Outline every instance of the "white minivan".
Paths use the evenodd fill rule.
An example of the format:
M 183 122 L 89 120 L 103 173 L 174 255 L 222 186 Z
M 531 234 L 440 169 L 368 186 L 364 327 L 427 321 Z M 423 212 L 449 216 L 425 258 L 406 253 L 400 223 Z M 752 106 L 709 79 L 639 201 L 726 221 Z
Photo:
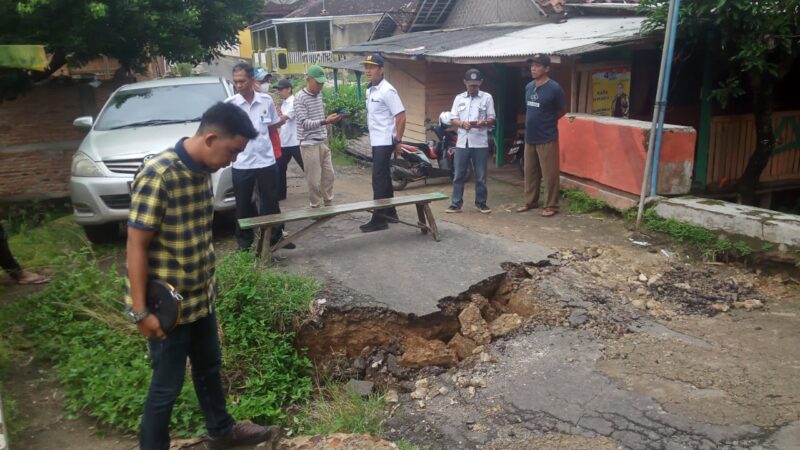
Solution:
M 76 222 L 83 227 L 88 239 L 93 242 L 102 242 L 117 236 L 119 224 L 127 220 L 130 204 L 129 183 L 145 158 L 172 147 L 181 138 L 193 135 L 197 129 L 202 115 L 209 107 L 233 95 L 233 87 L 228 80 L 218 77 L 180 77 L 141 82 L 122 86 L 111 95 L 95 121 L 90 115 L 74 120 L 74 126 L 90 130 L 73 157 L 71 168 L 70 193 Z M 230 166 L 212 173 L 215 212 L 234 209 L 235 205 Z

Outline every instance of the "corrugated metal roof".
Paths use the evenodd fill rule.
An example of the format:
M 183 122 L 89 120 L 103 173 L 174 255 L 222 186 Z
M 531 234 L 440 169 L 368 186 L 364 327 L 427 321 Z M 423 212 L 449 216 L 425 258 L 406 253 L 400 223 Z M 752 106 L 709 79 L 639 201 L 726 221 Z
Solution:
M 391 56 L 414 57 L 431 61 L 454 62 L 467 64 L 490 61 L 499 62 L 521 61 L 533 54 L 540 53 L 566 56 L 608 48 L 602 43 L 618 41 L 622 38 L 638 38 L 644 17 L 584 17 L 573 18 L 566 22 L 534 25 L 528 24 L 499 24 L 449 30 L 438 30 L 405 34 L 351 46 L 335 51 L 339 53 L 364 54 L 378 52 Z
M 529 55 L 534 53 L 557 54 L 562 51 L 597 43 L 606 40 L 622 37 L 627 37 L 639 34 L 644 17 L 611 18 L 574 18 L 562 23 L 548 23 L 514 32 L 482 42 L 477 43 L 442 52 L 435 54 L 441 58 L 464 58 L 503 57 Z

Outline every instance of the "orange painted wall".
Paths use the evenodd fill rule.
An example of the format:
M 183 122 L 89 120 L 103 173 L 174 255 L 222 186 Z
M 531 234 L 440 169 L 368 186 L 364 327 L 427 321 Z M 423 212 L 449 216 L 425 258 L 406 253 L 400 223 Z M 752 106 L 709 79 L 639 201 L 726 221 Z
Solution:
M 651 123 L 639 121 L 581 114 L 568 114 L 559 121 L 560 163 L 561 172 L 586 179 L 636 195 L 640 193 Z M 696 132 L 690 127 L 666 125 L 662 143 L 657 194 L 668 195 L 686 194 L 690 189 L 695 150 Z

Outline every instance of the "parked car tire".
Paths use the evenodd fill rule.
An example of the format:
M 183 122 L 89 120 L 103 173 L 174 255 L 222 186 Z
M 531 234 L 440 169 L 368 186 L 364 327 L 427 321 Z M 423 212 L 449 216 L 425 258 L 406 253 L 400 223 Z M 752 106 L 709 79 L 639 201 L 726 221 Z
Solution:
M 84 232 L 88 240 L 93 243 L 106 243 L 114 241 L 119 237 L 119 223 L 114 222 L 100 225 L 83 225 Z

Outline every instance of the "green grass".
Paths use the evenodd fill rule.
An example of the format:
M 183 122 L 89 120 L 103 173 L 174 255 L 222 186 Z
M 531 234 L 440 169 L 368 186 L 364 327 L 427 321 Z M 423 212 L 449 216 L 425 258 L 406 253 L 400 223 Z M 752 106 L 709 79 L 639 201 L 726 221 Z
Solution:
M 564 191 L 563 196 L 568 202 L 568 210 L 570 213 L 583 214 L 605 209 L 610 209 L 610 205 L 603 200 L 597 199 L 590 196 L 583 191 L 577 189 L 575 190 L 568 190 Z
M 658 215 L 653 208 L 646 210 L 643 217 L 643 223 L 647 229 L 669 235 L 677 241 L 696 249 L 704 259 L 715 260 L 731 256 L 736 257 L 744 257 L 753 253 L 752 248 L 744 241 L 733 241 L 726 238 L 721 239 L 714 233 L 706 228 L 673 219 L 664 218 Z M 633 208 L 624 214 L 635 219 L 637 213 Z
M 355 166 L 356 164 L 353 157 L 349 156 L 345 151 L 348 145 L 348 141 L 344 134 L 338 133 L 334 133 L 330 138 L 329 143 L 332 155 L 332 159 L 335 167 L 344 168 L 350 168 Z
M 421 447 L 406 440 L 399 440 L 394 443 L 398 446 L 399 450 L 423 450 L 423 447 Z
M 384 436 L 383 423 L 386 417 L 385 410 L 386 406 L 382 396 L 375 395 L 365 398 L 341 385 L 329 385 L 320 389 L 316 400 L 308 404 L 302 411 L 295 421 L 294 431 L 299 434 L 316 435 L 324 435 L 336 433 L 351 433 L 358 434 L 369 433 L 375 436 Z
M 327 384 L 317 390 L 316 399 L 306 405 L 294 419 L 290 434 L 307 435 L 327 435 L 335 433 L 360 434 L 367 433 L 378 437 L 385 438 L 384 424 L 387 418 L 387 405 L 381 394 L 374 394 L 368 397 L 363 397 L 340 384 Z M 423 448 L 406 440 L 395 441 L 400 450 L 423 450 Z
M 85 413 L 112 427 L 128 432 L 137 431 L 151 372 L 146 342 L 122 314 L 123 279 L 114 268 L 102 270 L 91 252 L 87 248 L 64 256 L 66 260 L 43 290 L 0 309 L 0 329 L 10 344 L 53 362 L 59 383 L 64 387 L 66 410 L 72 416 Z M 223 352 L 223 372 L 228 389 L 229 407 L 234 417 L 251 419 L 259 423 L 286 423 L 285 407 L 294 403 L 305 403 L 312 391 L 312 369 L 310 361 L 294 347 L 294 336 L 289 330 L 294 320 L 306 310 L 318 287 L 313 280 L 257 270 L 251 253 L 229 255 L 219 261 L 217 273 L 220 293 L 217 309 Z M 203 421 L 191 382 L 188 377 L 173 412 L 171 427 L 175 436 L 194 436 L 203 433 Z
M 40 227 L 23 229 L 18 234 L 14 234 L 9 237 L 9 245 L 15 257 L 24 268 L 34 270 L 45 267 L 50 268 L 61 265 L 65 262 L 70 252 L 88 245 L 82 230 L 74 221 L 73 216 L 64 216 L 49 222 Z
M 4 331 L 0 336 L 0 392 L 2 399 L 2 406 L 3 420 L 6 427 L 6 432 L 10 439 L 21 430 L 16 404 L 14 400 L 10 398 L 4 382 L 5 378 L 5 374 L 8 366 L 12 361 L 16 352 L 6 340 Z

